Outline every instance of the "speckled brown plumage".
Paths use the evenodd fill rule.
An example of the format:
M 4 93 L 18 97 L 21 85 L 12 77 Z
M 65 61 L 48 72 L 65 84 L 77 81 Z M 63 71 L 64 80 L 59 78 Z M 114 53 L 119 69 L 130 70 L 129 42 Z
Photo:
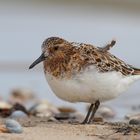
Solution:
M 45 76 L 51 88 L 56 95 L 57 96 L 62 99 L 71 102 L 82 102 L 91 103 L 90 107 L 83 124 L 92 122 L 95 114 L 101 102 L 109 100 L 115 98 L 125 91 L 132 83 L 140 78 L 140 69 L 137 69 L 121 60 L 110 53 L 109 50 L 115 45 L 116 41 L 112 40 L 110 43 L 103 47 L 96 47 L 92 45 L 88 44 L 72 42 L 69 42 L 61 38 L 56 37 L 52 37 L 45 40 L 42 45 L 42 52 L 41 56 L 32 63 L 29 68 L 29 70 L 41 62 L 45 63 L 44 64 L 44 68 Z
M 96 67 L 98 71 L 102 73 L 112 71 L 114 71 L 122 73 L 122 75 L 126 76 L 131 75 L 138 75 L 140 74 L 140 70 L 135 68 L 130 65 L 127 64 L 123 61 L 113 55 L 109 52 L 110 48 L 114 46 L 116 42 L 114 40 L 109 44 L 108 44 L 103 48 L 96 47 L 92 45 L 88 44 L 81 43 L 69 42 L 63 39 L 56 37 L 51 37 L 44 41 L 42 47 L 42 51 L 43 49 L 45 53 L 47 48 L 48 55 L 47 59 L 44 62 L 44 69 L 51 74 L 56 77 L 62 77 L 67 76 L 65 77 L 70 77 L 77 73 L 77 72 L 81 72 L 89 66 L 93 65 Z

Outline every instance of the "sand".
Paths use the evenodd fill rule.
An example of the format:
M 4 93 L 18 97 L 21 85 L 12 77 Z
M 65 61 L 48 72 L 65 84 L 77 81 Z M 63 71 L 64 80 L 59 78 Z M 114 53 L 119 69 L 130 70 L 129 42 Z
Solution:
M 18 120 L 22 125 L 24 130 L 22 134 L 0 133 L 0 140 L 116 140 L 120 139 L 125 140 L 140 140 L 140 126 L 131 126 L 127 124 L 123 123 L 98 123 L 87 125 L 75 124 L 71 124 L 64 122 L 48 122 L 47 119 L 39 118 L 30 118 L 25 119 L 22 119 Z M 4 119 L 0 119 L 0 123 L 4 123 Z

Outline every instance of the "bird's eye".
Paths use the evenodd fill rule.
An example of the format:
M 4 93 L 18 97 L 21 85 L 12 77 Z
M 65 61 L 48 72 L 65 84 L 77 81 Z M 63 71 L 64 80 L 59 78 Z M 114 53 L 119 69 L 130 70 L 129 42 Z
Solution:
M 54 46 L 54 50 L 58 50 L 58 46 Z

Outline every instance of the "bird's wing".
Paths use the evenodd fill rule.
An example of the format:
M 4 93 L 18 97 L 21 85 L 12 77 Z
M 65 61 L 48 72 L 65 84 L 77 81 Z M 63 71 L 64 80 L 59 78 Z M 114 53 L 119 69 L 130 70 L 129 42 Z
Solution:
M 83 66 L 83 67 L 89 65 L 95 65 L 100 72 L 105 72 L 114 71 L 121 72 L 123 76 L 132 75 L 136 75 L 140 74 L 140 70 L 135 68 L 130 65 L 127 64 L 123 61 L 113 55 L 107 51 L 103 51 L 100 49 L 88 44 L 82 44 L 80 48 L 79 49 L 80 54 L 82 58 L 85 62 Z

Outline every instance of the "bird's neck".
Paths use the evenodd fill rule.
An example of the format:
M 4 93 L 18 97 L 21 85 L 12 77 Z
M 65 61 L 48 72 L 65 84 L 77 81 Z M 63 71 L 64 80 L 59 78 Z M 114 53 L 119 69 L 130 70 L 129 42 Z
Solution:
M 59 77 L 60 78 L 67 74 L 67 76 L 70 72 L 69 63 L 71 59 L 72 53 L 71 54 L 67 52 L 68 53 L 61 53 L 58 55 L 53 56 L 48 59 L 44 61 L 44 69 L 45 73 L 47 72 L 55 77 Z

